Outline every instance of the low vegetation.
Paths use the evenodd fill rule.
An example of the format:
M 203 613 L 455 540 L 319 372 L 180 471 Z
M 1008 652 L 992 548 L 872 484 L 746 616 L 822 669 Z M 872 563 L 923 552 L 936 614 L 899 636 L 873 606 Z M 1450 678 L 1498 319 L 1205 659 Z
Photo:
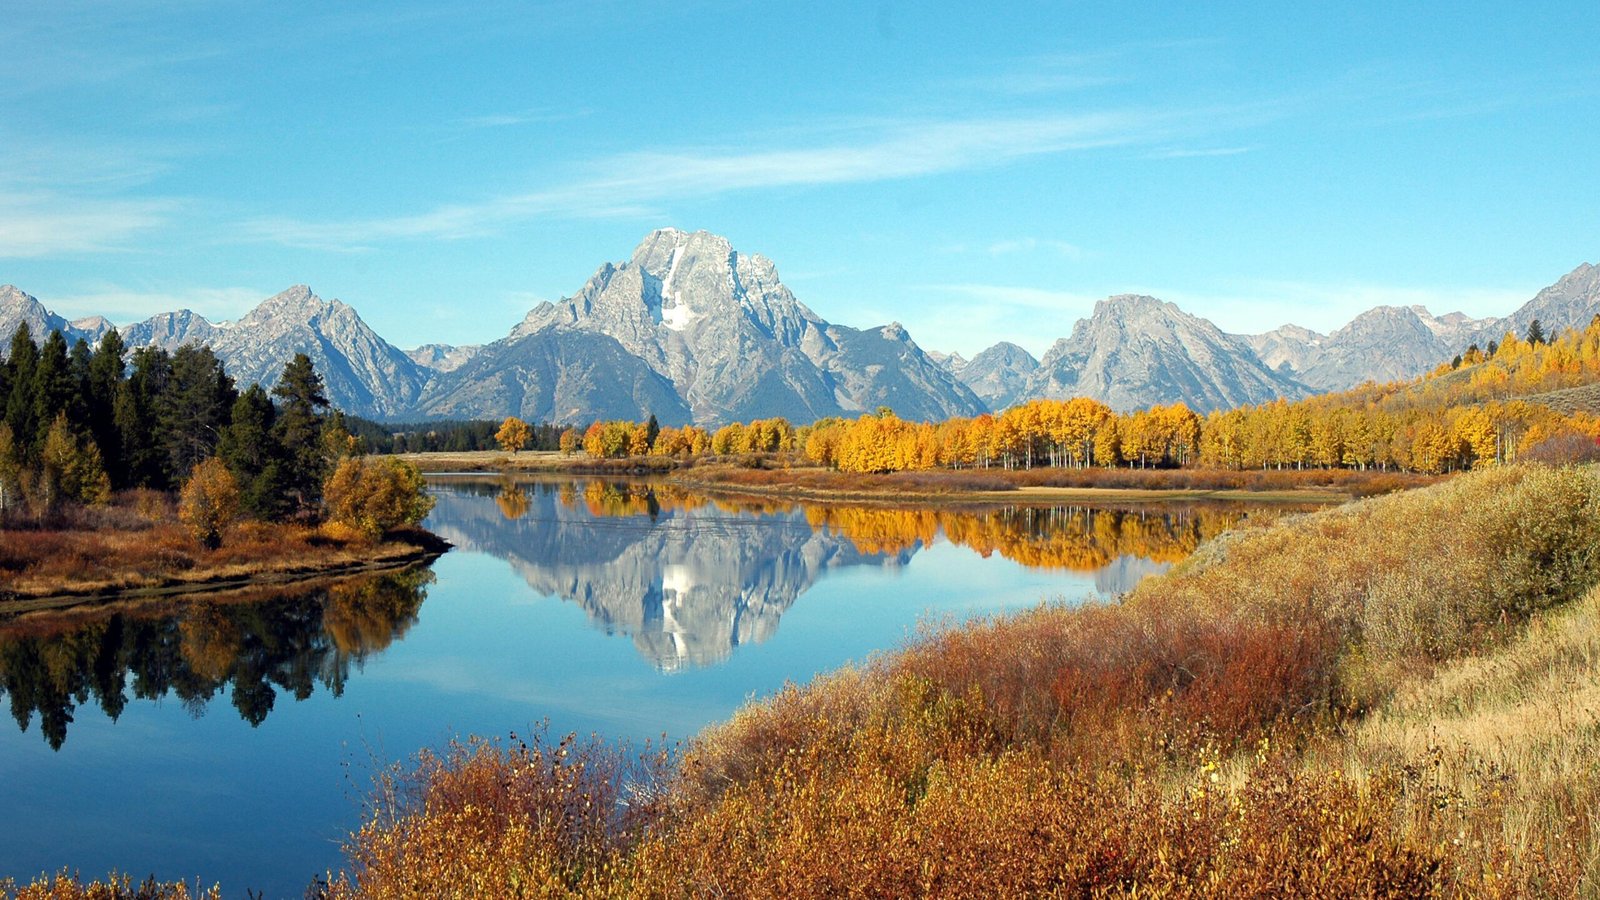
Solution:
M 439 540 L 415 528 L 400 528 L 373 542 L 354 530 L 341 535 L 314 524 L 279 524 L 240 519 L 222 530 L 218 548 L 208 550 L 180 519 L 172 496 L 163 492 L 143 490 L 119 494 L 108 504 L 63 512 L 49 528 L 7 530 L 0 541 L 0 601 L 54 596 L 97 595 L 136 590 L 198 588 L 232 582 L 269 579 L 398 564 L 438 553 Z
M 354 869 L 327 888 L 333 896 L 943 896 L 1553 896 L 1600 890 L 1600 780 L 1592 765 L 1600 674 L 1595 619 L 1600 605 L 1600 475 L 1591 470 L 1512 466 L 1229 534 L 1112 606 L 1056 607 L 930 631 L 903 649 L 757 702 L 672 755 L 548 737 L 462 743 L 388 782 L 349 848 Z

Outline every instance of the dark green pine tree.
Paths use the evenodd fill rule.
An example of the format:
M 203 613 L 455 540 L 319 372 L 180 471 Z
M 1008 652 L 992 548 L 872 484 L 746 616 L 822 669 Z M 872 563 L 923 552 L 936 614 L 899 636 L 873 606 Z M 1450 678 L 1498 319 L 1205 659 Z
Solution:
M 286 495 L 293 504 L 295 513 L 313 515 L 320 505 L 322 484 L 327 472 L 328 464 L 323 442 L 323 424 L 330 404 L 324 392 L 323 383 L 307 354 L 298 353 L 286 366 L 271 394 L 281 400 L 275 430 L 288 462 L 284 486 Z
M 1537 319 L 1533 319 L 1527 329 L 1526 338 L 1527 342 L 1531 345 L 1545 344 L 1546 340 L 1541 322 Z
M 35 440 L 38 434 L 34 397 L 34 380 L 40 351 L 33 341 L 29 326 L 25 322 L 20 324 L 12 337 L 6 363 L 8 371 L 9 391 L 4 403 L 4 419 L 11 428 L 16 445 L 22 452 L 32 458 Z
M 168 483 L 177 485 L 187 478 L 194 466 L 215 454 L 223 430 L 228 424 L 237 393 L 221 362 L 209 348 L 185 344 L 172 355 L 170 380 L 157 399 L 156 410 L 160 448 Z
M 86 341 L 80 338 L 72 343 L 68 356 L 70 377 L 72 382 L 72 395 L 66 410 L 71 423 L 80 434 L 91 434 L 88 403 L 90 383 L 90 368 L 92 360 L 92 353 Z
M 119 384 L 113 402 L 113 423 L 121 453 L 121 468 L 112 472 L 113 483 L 163 490 L 175 486 L 168 482 L 160 451 L 162 443 L 157 420 L 157 400 L 165 390 L 171 375 L 171 358 L 164 349 L 145 347 L 134 351 L 130 376 Z
M 34 373 L 34 422 L 36 430 L 34 438 L 37 447 L 42 448 L 46 432 L 59 413 L 69 412 L 76 392 L 65 338 L 60 331 L 52 331 L 41 348 Z
M 241 506 L 247 513 L 265 521 L 277 520 L 289 513 L 286 497 L 285 475 L 289 462 L 275 431 L 277 413 L 271 398 L 259 384 L 252 384 L 233 404 L 230 425 L 224 430 L 217 454 L 233 473 L 239 484 Z
M 115 423 L 115 403 L 125 370 L 123 355 L 126 348 L 118 332 L 113 327 L 102 336 L 89 362 L 85 400 L 90 434 L 101 452 L 106 469 L 116 488 L 128 487 L 127 468 L 123 459 L 120 435 Z

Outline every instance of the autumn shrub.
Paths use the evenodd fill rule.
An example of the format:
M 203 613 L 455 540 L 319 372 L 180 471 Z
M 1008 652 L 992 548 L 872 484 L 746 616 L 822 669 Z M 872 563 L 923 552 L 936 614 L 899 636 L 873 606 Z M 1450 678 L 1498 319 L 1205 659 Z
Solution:
M 234 475 L 219 459 L 212 457 L 196 465 L 192 470 L 180 493 L 178 516 L 195 540 L 205 549 L 215 549 L 221 545 L 223 532 L 239 515 L 240 494 Z
M 402 525 L 414 525 L 420 522 L 432 508 L 434 500 L 426 491 L 422 475 L 414 465 L 392 457 L 372 458 L 360 456 L 347 456 L 340 461 L 323 486 L 323 497 L 329 520 L 334 525 L 353 530 L 371 540 Z
M 202 889 L 197 883 L 193 888 L 183 882 L 158 882 L 152 877 L 136 883 L 128 876 L 114 873 L 104 880 L 85 882 L 77 875 L 63 871 L 53 876 L 41 877 L 20 888 L 10 880 L 0 881 L 0 896 L 10 900 L 191 900 L 221 900 L 222 894 L 219 886 Z
M 1440 485 L 1233 531 L 1111 605 L 1058 606 L 927 630 L 901 650 L 782 691 L 704 732 L 639 784 L 648 804 L 572 810 L 573 793 L 548 756 L 495 751 L 422 761 L 423 796 L 440 784 L 439 806 L 413 802 L 406 817 L 374 816 L 352 844 L 356 873 L 342 888 L 372 896 L 401 896 L 416 872 L 436 873 L 448 893 L 688 897 L 709 896 L 1508 896 L 1572 893 L 1594 883 L 1600 778 L 1585 759 L 1538 744 L 1512 762 L 1491 757 L 1493 721 L 1453 777 L 1449 761 L 1403 737 L 1350 743 L 1369 713 L 1394 708 L 1410 687 L 1448 676 L 1473 658 L 1519 645 L 1516 635 L 1600 582 L 1600 479 L 1592 470 L 1514 467 L 1467 474 Z M 1575 704 L 1600 696 L 1600 649 L 1590 630 L 1561 632 L 1557 649 L 1514 670 L 1484 668 L 1482 684 L 1539 684 L 1543 698 L 1579 686 Z M 1523 794 L 1497 765 L 1536 772 L 1534 757 L 1568 760 Z M 1592 727 L 1569 703 L 1554 732 L 1566 741 Z M 1426 723 L 1470 701 L 1439 692 Z M 1557 659 L 1594 682 L 1548 674 Z M 1515 816 L 1516 801 L 1537 801 L 1538 819 Z M 609 824 L 620 809 L 641 814 L 624 829 Z M 1353 764 L 1342 749 L 1367 747 Z
M 1600 462 L 1600 443 L 1592 436 L 1575 432 L 1562 432 L 1544 439 L 1522 451 L 1517 458 L 1519 462 L 1553 466 L 1586 464 Z
M 453 743 L 441 754 L 425 751 L 414 769 L 385 771 L 368 823 L 352 838 L 348 848 L 354 871 L 332 880 L 329 896 L 370 898 L 624 895 L 618 888 L 624 854 L 659 817 L 656 785 L 666 760 L 659 750 L 635 754 L 595 739 L 584 741 L 571 736 L 552 742 L 541 729 L 527 737 L 498 742 L 477 739 Z

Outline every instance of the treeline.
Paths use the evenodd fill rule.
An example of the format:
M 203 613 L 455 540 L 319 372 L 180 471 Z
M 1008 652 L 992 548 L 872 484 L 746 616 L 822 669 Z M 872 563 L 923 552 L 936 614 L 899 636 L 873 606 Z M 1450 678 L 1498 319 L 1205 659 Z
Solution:
M 411 423 L 382 423 L 347 415 L 346 425 L 351 434 L 358 438 L 369 452 L 380 454 L 435 452 L 468 452 L 502 449 L 497 433 L 503 423 L 487 420 L 446 420 Z M 525 444 L 516 449 L 553 451 L 558 448 L 562 427 L 548 423 L 528 425 L 528 436 Z
M 651 423 L 597 422 L 582 433 L 570 428 L 559 440 L 564 453 L 581 448 L 594 457 L 658 455 L 686 458 L 715 454 L 794 451 L 808 461 L 847 472 L 874 473 L 938 468 L 1131 467 L 1203 467 L 1227 469 L 1340 469 L 1444 473 L 1508 462 L 1533 449 L 1561 445 L 1563 455 L 1595 451 L 1600 435 L 1600 418 L 1583 411 L 1568 414 L 1516 397 L 1600 381 L 1600 318 L 1582 331 L 1570 330 L 1552 342 L 1534 327 L 1525 340 L 1509 334 L 1485 351 L 1475 347 L 1419 380 L 1366 386 L 1289 403 L 1284 400 L 1201 415 L 1181 403 L 1121 414 L 1092 399 L 1036 400 L 997 413 L 933 423 L 904 421 L 885 408 L 852 420 L 833 418 L 796 428 L 782 418 L 730 424 L 710 433 L 700 428 L 658 429 Z
M 398 466 L 375 466 L 359 461 L 362 443 L 348 431 L 344 415 L 332 409 L 309 356 L 296 354 L 270 393 L 256 383 L 241 392 L 211 349 L 188 344 L 171 352 L 157 347 L 128 350 L 115 329 L 107 332 L 92 350 L 81 339 L 70 347 L 58 330 L 37 345 L 25 323 L 14 334 L 0 372 L 3 418 L 0 422 L 0 523 L 19 521 L 25 514 L 42 523 L 64 504 L 102 505 L 117 490 L 141 488 L 163 491 L 185 488 L 179 513 L 203 543 L 214 544 L 223 528 L 241 513 L 265 521 L 318 521 L 326 514 L 364 532 L 406 520 L 420 520 L 421 477 Z M 380 501 L 396 507 L 383 516 L 372 505 Z M 339 489 L 339 496 L 325 497 L 325 485 Z

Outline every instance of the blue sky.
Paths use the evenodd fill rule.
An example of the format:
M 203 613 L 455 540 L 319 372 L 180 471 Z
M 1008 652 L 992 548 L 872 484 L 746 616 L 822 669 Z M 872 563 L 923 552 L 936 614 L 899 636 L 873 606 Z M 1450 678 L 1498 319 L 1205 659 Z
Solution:
M 294 282 L 348 302 L 394 344 L 485 342 L 504 335 L 536 301 L 573 293 L 602 261 L 622 259 L 655 226 L 712 230 L 772 259 L 797 296 L 828 320 L 863 327 L 898 319 L 925 348 L 966 352 L 1009 338 L 1038 354 L 1109 293 L 1150 292 L 1236 331 L 1259 331 L 1290 321 L 1327 331 L 1375 303 L 1424 303 L 1434 310 L 1502 315 L 1582 261 L 1600 262 L 1599 17 L 1592 2 L 1524 4 L 1078 4 L 866 3 L 584 2 L 529 4 L 130 2 L 0 3 L 0 275 L 69 317 L 101 312 L 122 323 L 181 306 L 224 320 Z

